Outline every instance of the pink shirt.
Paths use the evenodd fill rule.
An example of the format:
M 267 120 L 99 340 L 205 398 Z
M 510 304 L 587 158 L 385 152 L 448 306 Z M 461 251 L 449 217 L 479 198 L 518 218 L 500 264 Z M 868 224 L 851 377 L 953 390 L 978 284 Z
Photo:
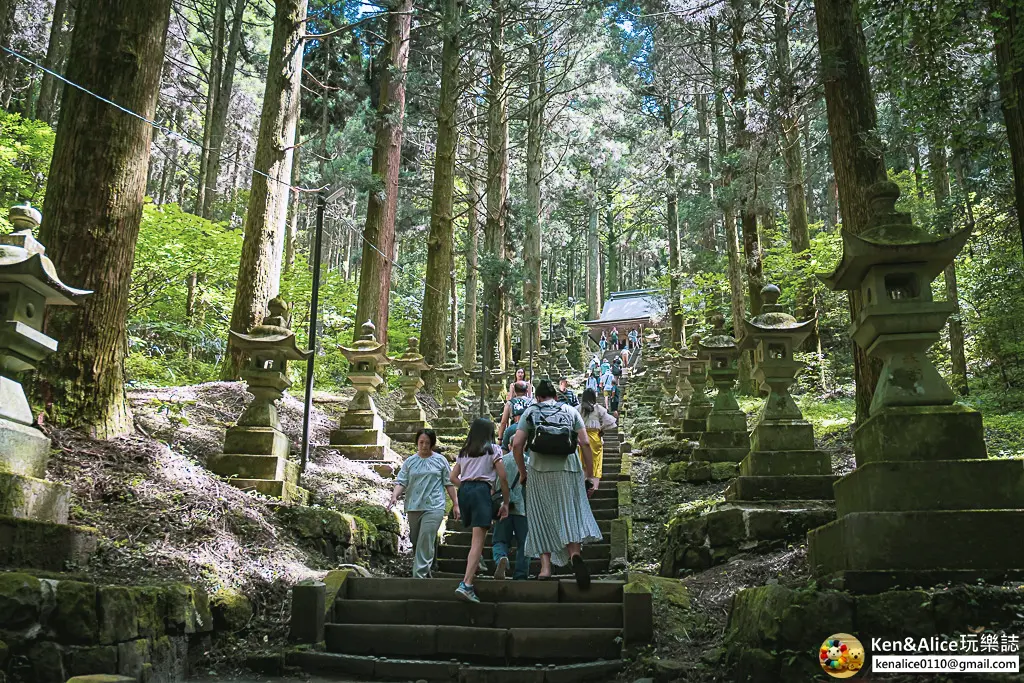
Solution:
M 477 457 L 458 456 L 456 462 L 460 469 L 460 482 L 465 482 L 473 480 L 486 481 L 493 484 L 497 477 L 495 462 L 500 461 L 502 457 L 501 449 L 492 443 L 489 451 Z

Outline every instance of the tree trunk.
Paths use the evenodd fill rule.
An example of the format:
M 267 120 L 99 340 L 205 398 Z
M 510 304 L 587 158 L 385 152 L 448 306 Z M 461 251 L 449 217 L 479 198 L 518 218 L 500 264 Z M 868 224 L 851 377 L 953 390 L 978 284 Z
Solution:
M 671 317 L 671 348 L 679 348 L 682 335 L 683 321 L 680 300 L 679 275 L 680 263 L 680 250 L 678 226 L 678 193 L 676 187 L 676 168 L 671 158 L 674 111 L 672 98 L 667 96 L 663 108 L 663 120 L 669 139 L 668 147 L 669 153 L 669 161 L 665 171 L 667 189 L 666 200 L 666 227 L 669 245 L 669 313 Z
M 865 38 L 856 0 L 815 0 L 816 15 L 833 163 L 844 229 L 857 235 L 870 225 L 871 217 L 867 192 L 873 184 L 886 180 L 886 168 L 877 131 L 877 115 L 870 77 Z M 858 425 L 867 418 L 872 397 L 880 375 L 881 362 L 867 356 L 864 350 L 855 345 L 854 352 L 856 386 L 856 417 Z M 860 294 L 851 290 L 849 294 L 851 318 L 855 320 L 861 307 Z
M 1014 179 L 1015 204 L 1022 245 L 1024 249 L 1024 8 L 1019 0 L 990 0 L 989 9 L 990 20 L 995 28 L 995 54 L 999 76 L 1001 103 L 1010 148 Z
M 372 172 L 378 187 L 369 193 L 363 239 L 356 321 L 353 338 L 358 338 L 361 321 L 373 321 L 378 341 L 386 344 L 389 313 L 389 295 L 392 276 L 392 261 L 395 257 L 395 224 L 399 187 L 398 182 L 406 100 L 405 83 L 409 54 L 412 0 L 401 0 L 387 16 L 387 36 L 379 78 L 380 82 L 375 141 L 371 165 Z
M 210 138 L 214 104 L 220 89 L 220 81 L 223 71 L 225 35 L 224 30 L 228 0 L 215 0 L 213 10 L 213 21 L 210 39 L 210 63 L 206 73 L 207 77 L 207 92 L 205 112 L 203 119 L 203 143 L 200 152 L 200 164 L 196 197 L 195 215 L 205 216 L 204 204 L 207 194 L 206 189 L 207 171 L 211 153 Z
M 44 66 L 51 71 L 59 72 L 65 56 L 66 48 L 65 34 L 63 29 L 69 6 L 68 0 L 55 0 Z M 57 99 L 61 89 L 61 82 L 49 73 L 44 72 L 42 76 L 36 110 L 36 118 L 47 123 L 53 123 Z
M 708 251 L 714 251 L 716 242 L 714 216 L 711 210 L 715 197 L 712 180 L 711 163 L 711 143 L 709 125 L 708 97 L 706 93 L 697 93 L 696 98 L 696 104 L 698 124 L 699 150 L 697 162 L 697 167 L 699 176 L 698 185 L 698 192 L 706 204 L 702 214 L 699 232 L 699 244 Z
M 13 91 L 13 85 L 17 68 L 17 60 L 5 52 L 0 52 L 0 108 L 8 108 Z M 15 20 L 16 0 L 0 0 L 0 46 L 12 49 L 15 29 Z
M 792 253 L 799 255 L 800 261 L 806 264 L 810 258 L 810 242 L 804 185 L 803 156 L 800 135 L 800 118 L 796 111 L 796 87 L 793 79 L 789 38 L 788 0 L 778 0 L 774 7 L 775 17 L 776 50 L 779 90 L 783 114 L 781 122 L 786 191 L 787 215 Z M 796 293 L 796 313 L 799 320 L 816 319 L 817 312 L 811 275 L 799 283 Z M 802 348 L 806 351 L 815 352 L 819 350 L 818 330 L 816 323 L 812 332 L 805 341 Z
M 265 316 L 269 300 L 278 294 L 293 156 L 293 144 L 299 116 L 303 40 L 307 0 L 276 0 L 274 26 L 253 172 L 250 183 L 250 193 L 243 231 L 244 236 L 230 330 L 244 334 Z M 221 374 L 222 379 L 233 380 L 240 376 L 243 355 L 229 339 Z
M 449 324 L 448 306 L 452 285 L 454 261 L 454 200 L 456 149 L 458 137 L 456 111 L 459 94 L 459 67 L 461 16 L 462 7 L 461 0 L 444 0 L 442 21 L 443 43 L 441 57 L 441 75 L 429 234 L 427 242 L 427 263 L 420 336 L 420 351 L 430 365 L 439 365 L 445 362 L 446 338 Z M 428 377 L 431 385 L 427 390 L 433 390 L 435 377 Z M 451 327 L 452 339 L 457 335 L 457 328 Z
M 587 318 L 594 321 L 600 317 L 602 304 L 601 295 L 602 291 L 601 278 L 599 230 L 599 210 L 596 197 L 592 197 L 590 203 L 590 209 L 587 234 L 587 278 L 586 282 Z
M 521 347 L 524 351 L 530 348 L 539 349 L 541 340 L 540 325 L 542 286 L 541 288 L 541 218 L 542 206 L 541 183 L 543 172 L 543 142 L 545 127 L 546 82 L 544 61 L 545 53 L 540 22 L 535 20 L 531 24 L 531 33 L 534 37 L 529 46 L 529 65 L 528 69 L 529 95 L 527 106 L 526 206 L 523 252 L 524 264 L 523 288 L 524 308 L 523 332 L 521 338 Z M 555 258 L 549 258 L 549 274 L 557 275 Z M 549 287 L 553 292 L 557 286 L 557 276 L 554 285 Z
M 490 28 L 489 67 L 490 77 L 487 90 L 488 109 L 487 178 L 486 192 L 487 196 L 484 235 L 485 260 L 483 274 L 485 300 L 487 308 L 487 345 L 482 349 L 484 367 L 489 369 L 494 367 L 496 349 L 500 369 L 505 367 L 504 319 L 505 293 L 504 269 L 506 229 L 508 210 L 508 168 L 509 164 L 506 74 L 506 57 L 503 49 L 505 13 L 500 0 L 491 0 L 492 15 Z
M 60 424 L 85 428 L 96 437 L 106 439 L 132 432 L 132 415 L 124 393 L 124 362 L 128 345 L 126 329 L 130 282 L 143 205 L 152 127 L 76 89 L 68 89 L 64 98 L 50 170 L 40 237 L 63 280 L 73 286 L 95 291 L 77 308 L 51 309 L 46 332 L 60 343 L 60 351 L 40 364 L 38 391 L 51 419 Z M 67 76 L 75 82 L 152 120 L 155 114 L 171 1 L 94 0 L 80 5 Z
M 614 217 L 613 191 L 609 190 L 606 193 L 606 224 L 607 238 L 606 295 L 610 296 L 612 292 L 620 291 L 620 263 L 619 240 L 620 236 L 617 232 Z
M 209 132 L 206 144 L 208 148 L 208 160 L 203 170 L 205 175 L 201 183 L 204 189 L 201 214 L 206 218 L 211 218 L 220 170 L 224 159 L 223 147 L 236 67 L 237 59 L 242 43 L 242 27 L 247 0 L 235 0 L 226 49 L 222 46 L 221 72 L 218 76 L 216 90 L 211 90 L 213 100 L 207 127 Z M 223 0 L 226 6 L 228 0 Z
M 968 395 L 968 384 L 965 349 L 965 338 L 960 309 L 955 261 L 944 268 L 944 275 L 947 301 L 953 305 L 954 310 L 948 321 L 951 364 L 952 368 L 951 387 L 961 395 Z M 929 145 L 929 165 L 938 226 L 943 233 L 949 233 L 953 231 L 952 211 L 948 159 L 944 142 L 932 140 Z
M 299 218 L 301 211 L 301 192 L 291 191 L 290 213 L 286 227 L 283 269 L 283 273 L 288 273 L 294 264 L 298 235 Z M 299 144 L 301 140 L 300 126 L 296 124 L 295 129 L 293 161 L 291 177 L 292 186 L 298 186 L 300 179 L 301 163 L 301 148 Z M 301 116 L 301 101 L 300 103 L 300 118 Z M 312 252 L 309 257 L 312 262 Z
M 480 207 L 482 194 L 477 176 L 479 163 L 480 149 L 477 139 L 478 128 L 471 131 L 468 153 L 466 185 L 468 190 L 468 204 L 467 231 L 465 243 L 466 280 L 463 343 L 463 367 L 467 372 L 474 367 L 477 351 L 477 306 L 479 223 Z M 470 119 L 474 119 L 476 114 L 475 104 L 470 104 Z

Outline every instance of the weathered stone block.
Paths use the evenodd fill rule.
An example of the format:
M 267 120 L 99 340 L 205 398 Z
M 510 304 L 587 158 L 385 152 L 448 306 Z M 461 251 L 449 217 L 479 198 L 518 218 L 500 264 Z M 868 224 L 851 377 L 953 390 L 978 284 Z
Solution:
M 293 642 L 312 644 L 320 642 L 324 639 L 327 588 L 324 582 L 316 581 L 304 581 L 294 586 L 292 590 L 292 596 L 289 639 Z
M 745 414 L 741 411 L 721 411 L 711 413 L 707 416 L 705 431 L 713 432 L 720 431 L 741 431 L 746 433 L 747 425 L 747 419 Z
M 742 651 L 738 654 L 733 673 L 733 681 L 748 683 L 777 683 L 780 679 L 780 672 L 781 662 L 778 656 L 759 648 L 755 648 Z
M 0 515 L 62 524 L 66 524 L 68 519 L 70 490 L 67 486 L 32 477 L 0 472 Z
M 214 625 L 209 596 L 202 588 L 193 587 L 193 601 L 196 617 L 196 631 L 199 633 L 206 633 L 210 632 L 214 629 Z
M 815 450 L 766 451 L 762 450 L 751 450 L 740 465 L 740 474 L 744 476 L 824 475 L 832 474 L 831 461 L 829 455 L 823 451 Z
M 210 598 L 210 603 L 215 629 L 236 632 L 246 627 L 253 615 L 253 609 L 251 601 L 244 595 L 232 589 L 222 588 L 213 594 Z
M 241 454 L 260 455 L 283 458 L 287 458 L 290 451 L 290 446 L 287 436 L 280 431 L 271 427 L 254 427 L 236 426 L 228 429 L 225 435 L 224 454 Z M 282 478 L 280 477 L 259 477 L 263 478 Z M 235 472 L 239 474 L 245 474 L 242 472 Z
M 114 645 L 71 648 L 65 655 L 65 662 L 66 674 L 70 676 L 87 676 L 95 674 L 117 674 L 118 648 Z
M 981 413 L 957 405 L 888 408 L 870 417 L 854 432 L 854 446 L 858 468 L 870 462 L 887 461 L 902 461 L 983 459 L 987 457 Z
M 808 500 L 829 500 L 833 498 L 833 485 L 837 478 L 830 475 L 791 475 L 789 476 L 777 476 L 739 477 L 726 489 L 725 496 L 727 500 L 758 501 Z
M 178 683 L 186 679 L 188 672 L 188 640 L 183 636 L 170 637 L 166 636 L 153 640 L 150 649 L 150 658 L 153 668 L 153 678 L 147 683 Z
M 688 482 L 695 483 L 705 482 L 711 480 L 712 476 L 712 472 L 711 463 L 704 461 L 688 462 L 683 474 L 683 479 Z
M 42 521 L 0 516 L 0 566 L 18 567 L 54 571 L 66 570 L 68 564 L 84 565 L 95 551 L 97 543 L 96 531 L 92 529 Z
M 165 633 L 163 614 L 161 609 L 162 589 L 155 587 L 140 587 L 135 589 L 135 593 L 138 631 L 140 637 L 152 638 L 161 636 Z
M 138 638 L 138 628 L 135 595 L 133 589 L 116 586 L 105 586 L 100 588 L 98 593 L 99 615 L 99 642 L 103 644 L 117 643 Z
M 67 683 L 136 683 L 136 679 L 130 677 L 113 674 L 97 674 L 95 675 L 84 675 L 78 676 L 68 679 Z
M 708 465 L 710 466 L 711 481 L 721 481 L 733 478 L 739 475 L 739 465 L 734 462 L 712 462 Z
M 0 418 L 0 472 L 7 472 L 44 480 L 51 447 L 50 440 L 37 429 L 5 419 Z
M 49 621 L 61 642 L 77 644 L 89 644 L 98 642 L 99 630 L 98 606 L 96 585 L 71 581 L 61 581 L 57 584 L 55 609 Z
M 633 582 L 626 584 L 623 588 L 623 624 L 622 635 L 625 646 L 630 647 L 646 643 L 652 642 L 654 637 L 653 598 L 651 589 L 643 583 Z
M 141 676 L 146 665 L 150 664 L 150 648 L 149 641 L 144 638 L 117 644 L 118 656 L 118 666 L 117 673 L 138 680 Z
M 35 643 L 29 650 L 27 656 L 35 683 L 65 683 L 67 676 L 64 670 L 62 652 L 58 644 L 54 642 L 45 641 Z
M 41 616 L 41 610 L 43 603 L 43 595 L 41 582 L 35 577 L 25 573 L 0 573 L 0 627 L 3 631 L 14 632 L 28 628 L 37 623 Z
M 1018 460 L 940 460 L 910 462 L 896 461 L 867 463 L 841 479 L 835 486 L 837 509 L 840 516 L 856 512 L 873 512 L 919 510 L 1024 509 L 1024 468 Z
M 243 455 L 226 453 L 211 456 L 208 460 L 207 465 L 210 470 L 225 477 L 237 477 L 243 479 L 277 480 L 286 481 L 290 474 L 286 457 L 267 455 Z
M 244 491 L 255 491 L 263 495 L 280 499 L 284 502 L 293 503 L 297 505 L 307 505 L 309 500 L 309 491 L 286 481 L 278 480 L 248 479 L 234 477 L 228 480 L 229 484 Z
M 714 510 L 707 514 L 707 534 L 712 548 L 734 544 L 746 538 L 746 532 L 743 511 L 738 509 Z
M 792 450 L 796 451 L 811 450 L 815 448 L 813 429 L 809 423 L 801 420 L 762 422 L 754 427 L 751 433 L 750 441 L 752 450 L 759 451 L 783 451 Z
M 917 638 L 930 636 L 936 633 L 931 598 L 925 591 L 911 590 L 907 591 L 890 591 L 876 595 L 858 596 L 856 600 L 856 626 L 862 638 L 879 637 L 912 637 Z

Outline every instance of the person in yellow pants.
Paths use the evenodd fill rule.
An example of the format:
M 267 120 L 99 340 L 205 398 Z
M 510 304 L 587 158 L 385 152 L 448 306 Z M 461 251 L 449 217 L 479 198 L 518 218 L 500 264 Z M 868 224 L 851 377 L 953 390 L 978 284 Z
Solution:
M 598 404 L 597 394 L 593 389 L 587 388 L 582 395 L 579 411 L 585 426 L 593 454 L 593 467 L 594 477 L 600 479 L 603 472 L 603 430 L 615 427 L 617 422 L 604 406 Z

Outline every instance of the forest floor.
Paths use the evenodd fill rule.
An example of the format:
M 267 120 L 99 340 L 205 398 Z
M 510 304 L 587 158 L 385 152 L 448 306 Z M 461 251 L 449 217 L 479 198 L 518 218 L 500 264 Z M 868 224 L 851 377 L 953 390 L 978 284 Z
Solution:
M 220 671 L 237 663 L 250 652 L 286 641 L 289 587 L 302 579 L 321 577 L 339 565 L 279 518 L 277 500 L 241 491 L 205 468 L 208 456 L 221 452 L 225 429 L 234 424 L 249 399 L 242 383 L 215 382 L 192 386 L 136 389 L 129 392 L 136 425 L 135 435 L 99 442 L 72 430 L 48 429 L 55 449 L 47 477 L 72 487 L 71 523 L 95 527 L 102 534 L 99 550 L 88 566 L 76 569 L 75 574 L 100 582 L 129 584 L 186 581 L 213 593 L 224 588 L 241 592 L 253 601 L 252 621 L 234 637 L 218 635 L 204 665 Z M 329 452 L 313 452 L 302 483 L 311 492 L 311 504 L 357 514 L 360 504 L 386 505 L 393 484 L 366 467 Z M 353 395 L 351 389 L 334 394 L 315 394 L 311 425 L 311 443 L 326 444 L 332 424 Z M 300 399 L 288 396 L 278 406 L 283 428 L 295 448 L 301 443 L 303 406 Z M 405 553 L 397 557 L 370 556 L 360 560 L 371 573 L 382 575 L 407 573 Z M 399 392 L 378 399 L 383 412 L 391 413 Z M 411 448 L 400 444 L 400 452 L 411 453 Z
M 628 673 L 633 676 L 648 674 L 652 668 L 659 678 L 678 675 L 680 680 L 697 682 L 729 680 L 723 669 L 725 631 L 733 596 L 742 589 L 773 583 L 795 587 L 805 585 L 809 579 L 805 543 L 794 543 L 767 553 L 740 553 L 722 565 L 684 575 L 680 581 L 684 590 L 655 592 L 655 642 Z M 633 536 L 629 553 L 631 571 L 658 576 L 664 548 L 665 526 L 680 505 L 722 500 L 728 481 L 695 484 L 670 481 L 659 476 L 667 461 L 634 453 L 632 468 L 633 492 Z M 798 400 L 806 419 L 814 425 L 817 446 L 831 454 L 834 474 L 845 475 L 856 467 L 853 449 L 854 399 L 840 396 L 823 399 L 803 397 Z M 995 410 L 983 400 L 976 406 L 984 411 L 986 435 L 990 457 L 1024 458 L 1024 412 L 1015 405 Z M 763 403 L 763 399 L 746 398 L 739 401 L 752 424 Z

